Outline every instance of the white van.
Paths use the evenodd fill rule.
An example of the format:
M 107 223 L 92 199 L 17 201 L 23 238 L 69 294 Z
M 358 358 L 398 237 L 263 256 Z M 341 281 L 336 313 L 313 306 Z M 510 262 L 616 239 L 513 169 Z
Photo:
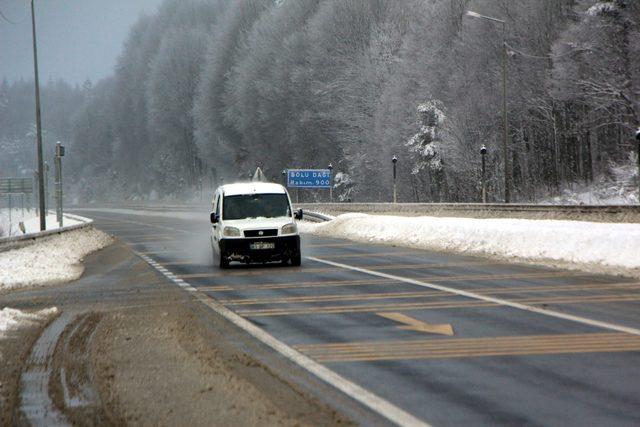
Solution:
M 211 216 L 211 241 L 214 257 L 219 257 L 220 268 L 228 268 L 230 260 L 248 263 L 278 261 L 286 263 L 290 260 L 292 265 L 297 266 L 301 265 L 300 239 L 295 220 L 302 219 L 303 213 L 301 209 L 294 213 L 287 190 L 281 185 L 273 183 L 254 182 L 223 185 L 216 190 L 213 202 Z

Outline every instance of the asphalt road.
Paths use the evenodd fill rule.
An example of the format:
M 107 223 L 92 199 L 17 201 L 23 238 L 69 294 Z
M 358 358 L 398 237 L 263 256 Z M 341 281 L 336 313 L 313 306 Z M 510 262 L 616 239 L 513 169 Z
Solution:
M 640 425 L 640 282 L 629 279 L 513 264 L 457 254 L 446 254 L 303 235 L 303 265 L 299 267 L 272 265 L 233 265 L 230 270 L 220 270 L 212 258 L 209 240 L 208 212 L 196 213 L 136 213 L 108 209 L 76 212 L 95 219 L 95 226 L 114 235 L 195 289 L 194 294 L 209 296 L 289 346 L 413 416 L 431 425 Z

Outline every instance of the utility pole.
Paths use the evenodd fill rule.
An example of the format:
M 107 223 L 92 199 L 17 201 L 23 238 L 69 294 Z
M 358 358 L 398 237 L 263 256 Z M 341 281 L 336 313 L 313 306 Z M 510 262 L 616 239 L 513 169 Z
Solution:
M 42 140 L 41 117 L 40 95 L 37 50 L 35 17 L 34 4 L 34 0 L 31 0 L 32 35 L 33 41 L 34 71 L 36 107 L 36 121 L 37 159 L 38 177 L 40 220 L 40 230 L 42 231 L 46 230 L 45 192 Z
M 507 73 L 508 69 L 507 64 L 507 54 L 506 31 L 506 22 L 502 20 L 503 40 L 503 62 L 502 66 L 503 70 L 503 146 L 505 182 L 505 203 L 510 203 L 511 195 L 510 196 L 511 188 L 511 176 L 508 141 L 508 122 L 507 99 Z
M 510 203 L 511 197 L 511 174 L 509 158 L 508 135 L 508 122 L 507 99 L 507 71 L 508 73 L 507 61 L 508 53 L 506 39 L 506 21 L 492 17 L 487 16 L 471 11 L 467 11 L 465 15 L 475 18 L 491 21 L 502 25 L 502 98 L 503 132 L 503 141 L 504 183 L 505 187 L 504 192 L 504 197 L 505 203 Z

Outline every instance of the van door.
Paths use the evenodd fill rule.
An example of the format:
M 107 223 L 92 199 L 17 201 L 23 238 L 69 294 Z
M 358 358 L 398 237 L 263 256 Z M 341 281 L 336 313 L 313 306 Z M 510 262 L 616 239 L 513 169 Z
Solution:
M 219 241 L 221 234 L 223 228 L 221 222 L 222 218 L 221 205 L 221 201 L 222 197 L 220 193 L 216 194 L 214 203 L 215 205 L 214 211 L 218 218 L 218 222 L 212 225 L 213 246 L 216 252 L 219 252 Z

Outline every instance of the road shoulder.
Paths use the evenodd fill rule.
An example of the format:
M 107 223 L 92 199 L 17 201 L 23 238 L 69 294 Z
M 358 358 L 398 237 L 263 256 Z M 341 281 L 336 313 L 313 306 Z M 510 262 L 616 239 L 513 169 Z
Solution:
M 77 425 L 103 424 L 198 425 L 350 425 L 349 420 L 312 394 L 287 381 L 253 356 L 248 339 L 227 322 L 166 280 L 121 243 L 117 243 L 89 256 L 85 261 L 85 275 L 79 280 L 62 287 L 35 289 L 2 296 L 0 302 L 21 308 L 58 307 L 71 318 L 56 345 L 52 361 L 53 371 L 48 386 L 52 401 L 70 422 Z M 26 344 L 12 359 L 13 372 L 20 372 L 30 345 Z M 16 396 L 19 382 L 15 378 L 7 384 L 13 384 L 9 395 Z M 33 330 L 30 342 L 35 341 L 41 331 Z M 18 398 L 13 397 L 10 413 L 14 413 Z

